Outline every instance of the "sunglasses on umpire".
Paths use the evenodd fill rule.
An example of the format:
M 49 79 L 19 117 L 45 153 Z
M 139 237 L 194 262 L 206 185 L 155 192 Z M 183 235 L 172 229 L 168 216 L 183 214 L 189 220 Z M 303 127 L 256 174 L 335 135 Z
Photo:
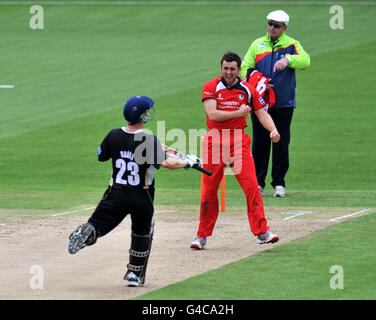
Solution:
M 268 25 L 270 26 L 274 26 L 273 27 L 278 29 L 282 27 L 283 25 L 284 27 L 283 23 L 282 25 L 274 23 L 270 21 L 268 21 Z

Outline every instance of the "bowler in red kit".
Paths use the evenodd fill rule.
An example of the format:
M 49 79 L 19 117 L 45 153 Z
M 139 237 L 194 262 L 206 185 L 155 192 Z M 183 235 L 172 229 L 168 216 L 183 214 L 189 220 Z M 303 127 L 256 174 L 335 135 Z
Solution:
M 203 175 L 203 189 L 200 207 L 200 221 L 197 236 L 191 244 L 191 248 L 199 250 L 205 248 L 207 243 L 207 237 L 211 236 L 219 213 L 218 192 L 219 185 L 224 173 L 225 167 L 229 164 L 246 197 L 247 205 L 247 213 L 251 231 L 257 238 L 257 243 L 274 243 L 279 240 L 279 236 L 271 232 L 265 217 L 261 193 L 258 187 L 254 163 L 250 148 L 251 138 L 243 131 L 247 124 L 246 120 L 248 115 L 254 111 L 260 122 L 270 133 L 270 137 L 275 144 L 279 141 L 280 136 L 271 117 L 263 108 L 265 104 L 263 99 L 252 86 L 238 77 L 241 69 L 241 59 L 236 53 L 228 52 L 221 58 L 221 71 L 222 75 L 211 80 L 204 84 L 203 89 L 202 101 L 206 112 L 208 131 L 204 137 L 202 155 L 204 168 L 213 172 L 212 176 Z

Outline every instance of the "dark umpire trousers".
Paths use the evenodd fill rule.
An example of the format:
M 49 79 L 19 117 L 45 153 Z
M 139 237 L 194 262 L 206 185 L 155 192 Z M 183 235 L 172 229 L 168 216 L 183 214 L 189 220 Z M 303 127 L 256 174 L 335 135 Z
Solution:
M 290 107 L 286 108 L 273 108 L 268 111 L 273 120 L 280 135 L 280 140 L 277 144 L 271 142 L 269 131 L 265 129 L 259 121 L 256 115 L 253 113 L 251 117 L 253 126 L 252 151 L 254 159 L 256 171 L 256 174 L 259 186 L 265 188 L 265 179 L 267 175 L 271 146 L 272 143 L 272 180 L 271 185 L 274 187 L 278 185 L 285 187 L 285 176 L 289 167 L 289 154 L 290 132 L 290 127 L 294 109 L 294 107 Z

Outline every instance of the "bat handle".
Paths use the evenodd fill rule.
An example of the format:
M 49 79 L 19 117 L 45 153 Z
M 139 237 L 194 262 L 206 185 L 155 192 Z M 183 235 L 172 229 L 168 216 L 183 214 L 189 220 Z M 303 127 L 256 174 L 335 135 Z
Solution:
M 213 175 L 212 174 L 212 171 L 207 170 L 197 165 L 196 165 L 194 166 L 193 167 L 193 168 L 209 176 Z

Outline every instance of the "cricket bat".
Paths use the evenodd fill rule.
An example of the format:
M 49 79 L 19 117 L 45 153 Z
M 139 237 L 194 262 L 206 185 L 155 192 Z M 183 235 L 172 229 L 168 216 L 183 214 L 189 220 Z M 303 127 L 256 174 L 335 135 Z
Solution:
M 162 149 L 166 152 L 166 155 L 169 155 L 174 157 L 179 158 L 183 160 L 185 159 L 185 155 L 184 155 L 176 150 L 173 149 L 168 146 L 161 144 L 162 145 Z M 213 175 L 212 174 L 212 172 L 203 168 L 199 165 L 195 165 L 191 168 L 193 168 L 209 176 Z

